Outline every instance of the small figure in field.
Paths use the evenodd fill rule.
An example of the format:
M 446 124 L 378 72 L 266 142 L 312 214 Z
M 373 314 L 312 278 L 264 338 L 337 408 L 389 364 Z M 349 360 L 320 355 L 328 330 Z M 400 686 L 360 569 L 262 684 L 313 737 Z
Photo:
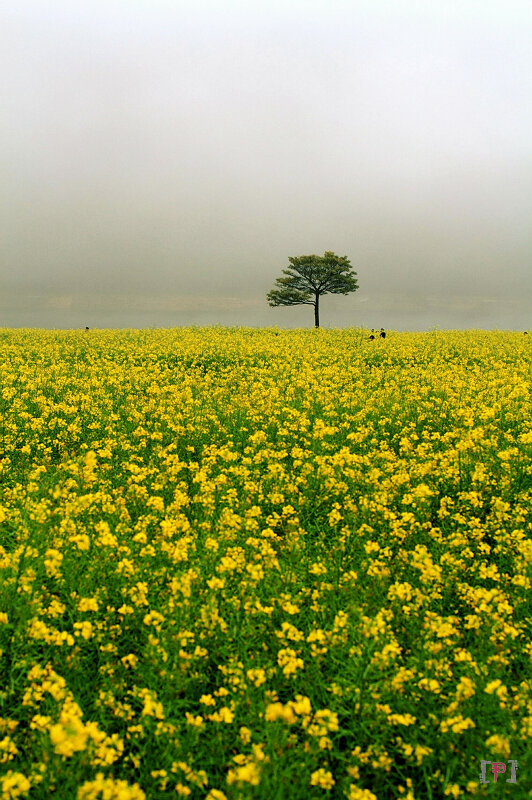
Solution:
M 89 331 L 89 327 L 87 325 L 85 328 L 85 331 Z
M 386 337 L 386 333 L 383 328 L 381 328 L 380 333 L 380 338 L 384 339 Z
M 369 337 L 369 340 L 372 341 L 376 338 L 375 337 L 372 333 Z

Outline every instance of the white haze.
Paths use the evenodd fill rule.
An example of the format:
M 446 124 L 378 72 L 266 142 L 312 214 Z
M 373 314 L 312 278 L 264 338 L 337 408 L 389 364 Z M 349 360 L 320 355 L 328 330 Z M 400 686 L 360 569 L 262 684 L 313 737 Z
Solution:
M 403 330 L 442 328 L 532 329 L 532 4 L 513 0 L 409 1 L 241 3 L 107 1 L 17 0 L 0 11 L 1 120 L 0 138 L 3 180 L 0 253 L 0 327 L 146 327 L 214 324 L 295 327 L 312 327 L 312 308 L 269 308 L 265 297 L 291 256 L 331 250 L 350 257 L 361 288 L 351 296 L 323 296 L 320 316 L 325 327 L 367 326 Z

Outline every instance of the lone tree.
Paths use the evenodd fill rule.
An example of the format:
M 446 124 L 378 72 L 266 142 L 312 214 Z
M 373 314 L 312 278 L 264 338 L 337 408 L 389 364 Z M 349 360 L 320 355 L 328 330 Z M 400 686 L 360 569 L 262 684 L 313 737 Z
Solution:
M 332 293 L 345 295 L 356 290 L 358 286 L 356 274 L 346 256 L 338 256 L 331 251 L 326 251 L 323 256 L 307 255 L 296 257 L 289 257 L 290 266 L 282 272 L 288 277 L 281 277 L 276 280 L 277 287 L 270 291 L 267 296 L 270 307 L 306 304 L 314 306 L 315 327 L 319 329 L 319 299 L 321 295 Z

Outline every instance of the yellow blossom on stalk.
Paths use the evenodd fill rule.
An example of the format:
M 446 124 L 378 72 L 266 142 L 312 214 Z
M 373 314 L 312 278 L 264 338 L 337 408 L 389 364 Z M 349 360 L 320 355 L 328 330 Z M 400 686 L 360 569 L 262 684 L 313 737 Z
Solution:
M 117 547 L 118 541 L 116 536 L 111 532 L 109 524 L 105 521 L 100 521 L 95 526 L 95 531 L 98 535 L 96 542 L 99 547 L 109 547 L 113 548 Z
M 449 730 L 456 734 L 459 734 L 468 729 L 475 727 L 475 723 L 469 718 L 464 718 L 460 715 L 457 715 L 441 722 L 440 727 L 443 734 Z
M 295 675 L 298 669 L 303 669 L 304 663 L 302 659 L 298 657 L 296 651 L 290 648 L 282 649 L 278 652 L 277 661 L 279 665 L 282 669 L 285 676 L 288 677 Z
M 419 687 L 426 690 L 430 692 L 439 693 L 441 689 L 440 684 L 437 680 L 424 678 L 417 683 Z
M 75 636 L 80 636 L 84 639 L 87 640 L 91 638 L 93 634 L 93 624 L 89 621 L 85 621 L 81 622 L 75 622 L 73 626 L 75 631 Z
M 260 668 L 261 669 L 247 669 L 246 674 L 247 678 L 257 687 L 261 686 L 266 680 L 266 673 L 264 669 Z
M 282 604 L 282 608 L 285 612 L 291 614 L 289 615 L 294 615 L 299 613 L 300 609 L 297 605 L 290 602 L 291 601 L 287 601 Z
M 225 585 L 225 580 L 217 577 L 214 577 L 206 581 L 208 587 L 213 590 L 216 589 L 223 589 Z
M 468 677 L 464 676 L 460 678 L 457 687 L 457 698 L 462 698 L 467 699 L 471 697 L 475 694 L 475 687 L 472 680 Z
M 51 717 L 38 714 L 32 717 L 30 724 L 30 728 L 34 729 L 42 733 L 45 733 L 50 723 Z
M 485 741 L 485 745 L 489 752 L 502 755 L 507 760 L 510 756 L 510 744 L 507 738 L 504 737 L 497 734 L 494 734 Z
M 47 548 L 44 559 L 44 563 L 48 577 L 58 577 L 59 569 L 63 559 L 63 554 L 55 548 Z
M 224 706 L 217 711 L 212 713 L 213 714 L 208 715 L 208 719 L 217 722 L 223 722 L 229 725 L 234 719 L 234 714 L 232 710 Z
M 194 716 L 188 712 L 185 712 L 185 716 L 187 724 L 196 727 L 202 727 L 204 723 L 203 716 L 199 715 Z
M 110 736 L 106 736 L 102 731 L 98 730 L 94 723 L 88 723 L 86 729 L 96 745 L 94 750 L 93 761 L 94 765 L 110 765 L 116 762 L 122 756 L 124 749 L 124 741 L 115 733 Z
M 12 760 L 14 756 L 18 753 L 18 749 L 13 741 L 9 736 L 6 736 L 2 739 L 0 739 L 0 763 L 5 763 L 8 761 Z
M 296 716 L 291 706 L 290 705 L 284 706 L 282 703 L 276 702 L 267 705 L 265 712 L 265 720 L 272 722 L 280 719 L 291 724 L 296 721 Z
M 318 786 L 326 790 L 330 790 L 335 784 L 335 782 L 331 772 L 321 768 L 312 773 L 310 783 L 311 786 Z
M 66 713 L 61 715 L 60 722 L 51 726 L 49 730 L 50 740 L 57 754 L 67 757 L 71 756 L 76 752 L 84 750 L 87 744 L 88 736 L 86 729 L 81 720 L 80 716 Z
M 147 626 L 153 626 L 158 631 L 164 621 L 164 616 L 156 611 L 152 611 L 143 617 L 143 623 Z
M 146 800 L 146 795 L 137 784 L 129 784 L 123 780 L 115 780 L 112 778 L 106 778 L 103 773 L 97 773 L 95 780 L 91 781 L 87 781 L 80 786 L 77 792 L 77 800 Z
M 426 755 L 430 755 L 433 751 L 433 749 L 429 747 L 425 747 L 421 745 L 416 745 L 414 748 L 414 753 L 417 760 L 417 764 L 420 765 L 423 759 Z
M 401 583 L 397 582 L 392 585 L 388 591 L 388 597 L 390 600 L 397 599 L 403 602 L 410 602 L 412 598 L 412 588 L 410 584 L 406 582 Z
M 216 702 L 212 696 L 212 695 L 208 694 L 206 695 L 202 695 L 200 698 L 199 702 L 205 705 L 209 706 L 215 706 Z
M 239 731 L 239 733 L 241 740 L 243 744 L 248 744 L 251 738 L 251 733 L 250 729 L 244 726 L 242 726 Z
M 311 702 L 309 698 L 300 694 L 297 694 L 294 700 L 289 702 L 288 704 L 295 713 L 300 716 L 309 716 L 312 712 Z
M 405 714 L 392 714 L 394 713 L 388 715 L 388 721 L 392 724 L 407 726 L 414 725 L 417 718 L 407 713 Z
M 339 728 L 338 717 L 337 713 L 327 709 L 320 709 L 315 711 L 314 715 L 309 719 L 305 719 L 302 726 L 307 729 L 309 735 L 317 737 L 322 737 L 331 731 L 337 731 Z
M 355 785 L 351 785 L 349 789 L 348 800 L 378 800 L 377 796 L 372 792 L 368 789 L 363 789 Z
M 317 562 L 312 565 L 309 569 L 310 574 L 317 576 L 324 575 L 327 571 L 327 567 L 321 562 Z
M 335 630 L 341 629 L 345 628 L 348 622 L 348 614 L 343 611 L 339 611 L 335 616 L 333 626 Z
M 27 777 L 22 773 L 10 770 L 2 777 L 0 777 L 0 788 L 1 792 L 0 797 L 4 800 L 16 800 L 16 798 L 27 796 L 31 788 L 31 784 Z
M 252 761 L 244 765 L 229 770 L 227 776 L 227 784 L 242 783 L 248 783 L 257 787 L 260 781 L 260 768 Z
M 160 720 L 164 719 L 164 712 L 162 703 L 156 700 L 156 694 L 145 688 L 138 690 L 138 696 L 143 700 L 144 706 L 142 710 L 142 716 L 152 716 Z
M 456 784 L 449 784 L 444 791 L 444 796 L 451 796 L 455 798 L 459 798 L 461 794 L 460 785 Z
M 91 611 L 97 612 L 99 610 L 99 606 L 97 598 L 93 597 L 86 597 L 79 600 L 77 605 L 78 611 L 82 612 Z
M 94 471 L 97 466 L 97 458 L 95 452 L 89 449 L 85 455 L 83 471 L 83 478 L 85 483 L 90 487 L 96 480 L 96 476 L 94 475 Z

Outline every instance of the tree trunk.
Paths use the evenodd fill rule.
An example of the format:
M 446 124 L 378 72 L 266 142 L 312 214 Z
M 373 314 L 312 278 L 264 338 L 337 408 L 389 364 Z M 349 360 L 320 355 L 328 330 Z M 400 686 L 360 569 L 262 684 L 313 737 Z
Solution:
M 316 294 L 315 297 L 314 311 L 315 321 L 315 328 L 319 328 L 319 294 Z

